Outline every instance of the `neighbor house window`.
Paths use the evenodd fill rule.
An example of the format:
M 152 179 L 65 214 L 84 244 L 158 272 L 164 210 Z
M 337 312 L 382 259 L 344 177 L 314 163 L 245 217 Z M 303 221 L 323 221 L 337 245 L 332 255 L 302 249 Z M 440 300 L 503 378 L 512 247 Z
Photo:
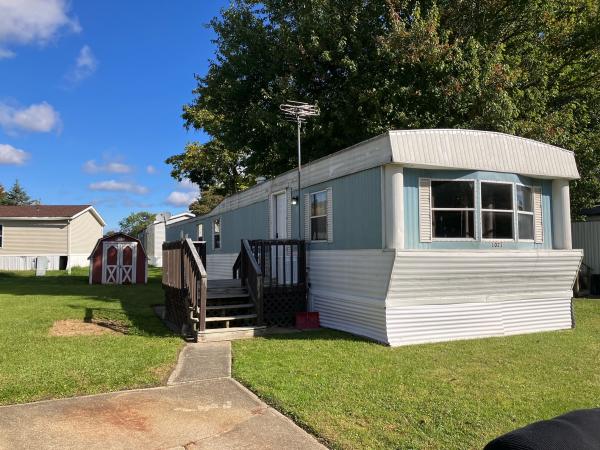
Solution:
M 0 248 L 4 247 L 3 246 L 3 225 L 0 225 Z
M 220 249 L 221 247 L 221 236 L 220 238 L 221 230 L 221 220 L 220 218 L 213 220 L 213 248 L 216 249 Z
M 327 191 L 322 191 L 310 194 L 310 239 L 313 241 L 324 241 L 328 239 L 327 220 Z
M 438 239 L 475 239 L 474 213 L 475 215 L 474 185 L 474 181 L 431 180 L 431 203 L 432 237 Z
M 204 241 L 203 225 L 201 222 L 197 227 L 197 240 L 200 241 Z
M 534 222 L 533 199 L 533 192 L 531 187 L 517 185 L 517 199 L 518 221 L 518 236 L 519 240 L 534 240 Z
M 481 182 L 481 210 L 482 238 L 487 239 L 513 239 L 514 235 L 513 224 L 514 224 L 513 197 L 513 183 Z

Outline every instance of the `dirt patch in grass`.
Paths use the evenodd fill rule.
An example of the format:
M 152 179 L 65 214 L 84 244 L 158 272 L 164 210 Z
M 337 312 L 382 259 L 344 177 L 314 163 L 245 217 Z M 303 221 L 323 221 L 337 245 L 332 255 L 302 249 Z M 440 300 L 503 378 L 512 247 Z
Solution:
M 117 321 L 103 320 L 96 320 L 94 319 L 90 322 L 75 320 L 69 319 L 71 320 L 61 320 L 55 321 L 49 332 L 49 336 L 58 336 L 62 337 L 71 336 L 88 336 L 112 334 L 118 335 L 127 334 L 127 326 Z

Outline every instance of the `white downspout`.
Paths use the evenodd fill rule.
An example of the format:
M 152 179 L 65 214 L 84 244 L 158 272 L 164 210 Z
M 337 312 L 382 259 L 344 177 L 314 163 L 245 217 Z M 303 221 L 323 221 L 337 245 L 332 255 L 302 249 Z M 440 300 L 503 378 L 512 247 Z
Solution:
M 67 273 L 71 275 L 71 223 L 71 219 L 70 218 L 67 222 Z

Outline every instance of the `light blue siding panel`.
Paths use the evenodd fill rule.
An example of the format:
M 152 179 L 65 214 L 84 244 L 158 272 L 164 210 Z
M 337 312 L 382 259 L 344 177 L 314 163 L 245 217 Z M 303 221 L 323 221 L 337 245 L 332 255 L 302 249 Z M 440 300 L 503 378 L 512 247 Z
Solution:
M 419 233 L 418 178 L 422 177 L 438 179 L 460 179 L 482 181 L 501 181 L 519 183 L 526 185 L 542 185 L 542 194 L 544 234 L 544 242 L 538 244 L 531 242 L 502 242 L 502 248 L 509 249 L 552 249 L 552 221 L 551 200 L 552 184 L 551 180 L 534 179 L 514 174 L 478 171 L 430 170 L 404 168 L 405 230 L 405 248 L 410 249 L 488 249 L 492 244 L 488 241 L 440 241 L 428 243 L 420 242 Z M 475 210 L 476 226 L 480 228 L 480 207 L 479 190 L 476 189 Z
M 333 218 L 333 242 L 310 243 L 310 249 L 315 250 L 377 249 L 382 249 L 382 235 L 381 178 L 381 168 L 377 167 L 350 175 L 338 178 L 303 189 L 299 204 L 292 207 L 292 238 L 298 238 L 298 207 L 301 207 L 301 219 L 304 220 L 304 194 L 332 188 Z M 294 190 L 294 197 L 298 191 Z
M 190 219 L 167 227 L 167 241 L 180 239 L 181 232 L 194 240 L 198 239 L 198 224 L 203 223 L 204 238 L 207 243 L 207 253 L 239 253 L 241 239 L 268 239 L 268 201 L 264 200 L 241 208 L 218 215 L 209 217 L 204 216 Z M 213 250 L 213 221 L 217 218 L 221 218 L 221 249 Z

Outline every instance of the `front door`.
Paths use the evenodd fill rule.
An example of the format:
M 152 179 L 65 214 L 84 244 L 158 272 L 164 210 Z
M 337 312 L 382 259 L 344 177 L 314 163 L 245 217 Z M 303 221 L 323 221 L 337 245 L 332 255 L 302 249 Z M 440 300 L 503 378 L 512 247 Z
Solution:
M 137 242 L 117 242 L 107 241 L 103 243 L 103 257 L 104 265 L 102 277 L 102 282 L 106 284 L 131 284 L 136 282 Z
M 274 210 L 273 235 L 275 239 L 287 239 L 287 207 L 286 196 L 285 192 L 275 195 L 274 200 Z
M 285 192 L 274 195 L 273 202 L 273 238 L 280 240 L 288 239 L 287 232 L 287 197 Z M 284 271 L 289 270 L 286 266 L 285 248 L 281 246 L 273 246 L 271 252 L 271 284 L 279 285 L 289 282 L 289 273 L 284 273 Z

